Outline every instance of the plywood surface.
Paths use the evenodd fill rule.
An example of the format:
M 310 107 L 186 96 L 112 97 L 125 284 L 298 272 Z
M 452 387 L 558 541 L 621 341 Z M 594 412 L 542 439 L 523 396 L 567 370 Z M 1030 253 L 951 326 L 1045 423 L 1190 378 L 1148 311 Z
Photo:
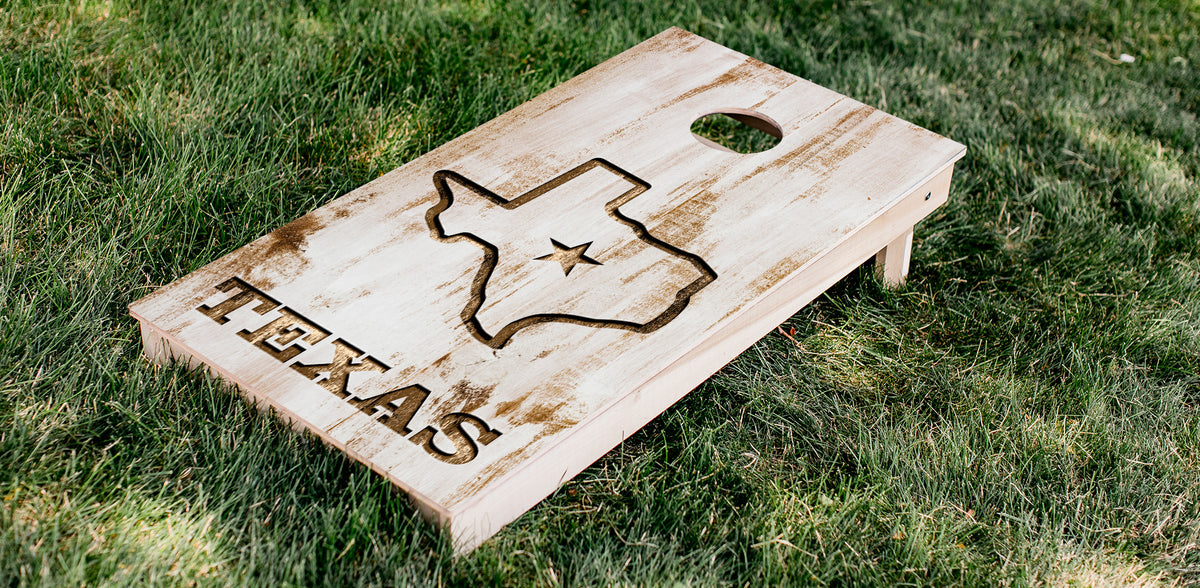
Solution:
M 952 165 L 965 151 L 959 144 L 682 30 L 670 29 L 562 85 L 136 302 L 129 310 L 141 322 L 149 356 L 182 358 L 202 366 L 386 476 L 409 493 L 424 513 L 450 529 L 462 550 L 478 544 L 632 433 L 821 291 L 882 249 L 904 253 L 887 267 L 906 265 L 912 226 L 946 199 Z M 691 135 L 690 124 L 704 114 L 744 110 L 774 122 L 783 131 L 779 145 L 761 153 L 739 154 L 712 148 Z

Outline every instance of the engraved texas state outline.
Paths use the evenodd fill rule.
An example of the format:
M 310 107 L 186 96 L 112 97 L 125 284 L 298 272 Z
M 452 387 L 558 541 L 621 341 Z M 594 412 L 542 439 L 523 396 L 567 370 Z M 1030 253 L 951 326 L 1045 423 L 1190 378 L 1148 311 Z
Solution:
M 435 172 L 433 179 L 441 200 L 425 214 L 433 237 L 442 242 L 468 241 L 483 250 L 483 259 L 473 280 L 470 299 L 460 315 L 464 324 L 476 339 L 494 348 L 501 348 L 521 329 L 549 322 L 650 333 L 672 321 L 688 304 L 692 296 L 716 279 L 716 273 L 698 256 L 679 249 L 651 235 L 642 224 L 622 214 L 618 208 L 648 189 L 649 184 L 603 159 L 593 159 L 513 199 L 505 199 L 456 172 L 445 170 Z

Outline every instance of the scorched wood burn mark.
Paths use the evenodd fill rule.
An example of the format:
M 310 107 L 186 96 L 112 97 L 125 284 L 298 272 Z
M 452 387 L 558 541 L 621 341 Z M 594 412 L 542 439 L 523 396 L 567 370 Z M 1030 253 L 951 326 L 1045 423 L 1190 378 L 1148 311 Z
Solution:
M 461 314 L 462 322 L 476 339 L 496 349 L 504 347 L 519 330 L 541 324 L 558 323 L 650 333 L 675 320 L 695 295 L 718 277 L 703 259 L 656 238 L 640 223 L 621 213 L 619 208 L 651 187 L 647 182 L 605 160 L 596 157 L 512 199 L 503 198 L 457 172 L 446 170 L 435 172 L 433 179 L 441 200 L 425 215 L 434 238 L 447 243 L 467 241 L 482 249 L 484 255 L 472 282 L 469 299 Z
M 232 277 L 215 286 L 218 290 L 232 294 L 219 304 L 199 306 L 195 309 L 220 324 L 228 324 L 230 313 L 250 304 L 259 316 L 274 312 L 279 316 L 253 331 L 244 329 L 236 333 L 248 342 L 408 440 L 421 447 L 430 455 L 444 462 L 457 465 L 470 462 L 478 455 L 480 445 L 486 446 L 500 436 L 501 432 L 490 427 L 483 419 L 467 412 L 452 412 L 437 419 L 437 427 L 429 425 L 413 434 L 410 424 L 431 393 L 420 384 L 404 386 L 370 398 L 358 398 L 349 388 L 350 374 L 354 372 L 382 373 L 390 369 L 387 365 L 291 309 L 237 277 Z M 298 356 L 327 355 L 331 350 L 333 359 L 325 363 L 303 363 Z M 454 448 L 447 452 L 435 440 L 440 431 Z

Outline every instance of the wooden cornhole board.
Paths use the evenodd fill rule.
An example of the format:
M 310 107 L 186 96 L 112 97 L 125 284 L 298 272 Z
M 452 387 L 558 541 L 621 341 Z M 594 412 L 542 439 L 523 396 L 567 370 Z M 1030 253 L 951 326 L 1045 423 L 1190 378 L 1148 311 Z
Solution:
M 450 530 L 459 551 L 469 551 L 592 463 L 864 261 L 876 256 L 887 281 L 898 283 L 906 272 L 913 226 L 947 199 L 953 163 L 965 154 L 964 146 L 690 33 L 673 27 L 544 94 L 134 303 L 129 311 L 139 321 L 147 355 L 158 360 L 177 358 L 206 367 L 253 398 L 369 466 L 405 490 L 425 515 Z M 782 130 L 779 145 L 758 154 L 736 154 L 699 139 L 689 131 L 694 120 L 716 111 L 744 115 L 749 123 Z

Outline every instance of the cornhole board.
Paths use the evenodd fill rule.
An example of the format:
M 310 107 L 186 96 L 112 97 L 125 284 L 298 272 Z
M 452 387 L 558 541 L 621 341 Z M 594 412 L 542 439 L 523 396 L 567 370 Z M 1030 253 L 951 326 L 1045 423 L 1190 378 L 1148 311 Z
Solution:
M 149 358 L 202 365 L 261 404 L 369 466 L 408 493 L 421 512 L 450 532 L 459 552 L 471 550 L 610 450 L 857 266 L 875 256 L 886 282 L 899 282 L 907 270 L 913 226 L 947 199 L 953 165 L 966 151 L 962 145 L 680 29 L 673 27 L 423 156 L 131 304 Z M 690 133 L 692 122 L 711 113 L 726 113 L 781 137 L 777 145 L 760 153 L 738 154 Z

